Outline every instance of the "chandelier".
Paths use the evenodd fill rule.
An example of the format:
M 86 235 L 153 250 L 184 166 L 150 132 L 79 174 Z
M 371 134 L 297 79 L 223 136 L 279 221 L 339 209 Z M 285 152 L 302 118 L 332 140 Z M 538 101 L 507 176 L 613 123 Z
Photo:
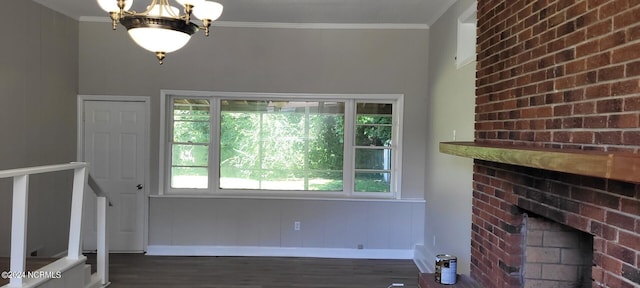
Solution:
M 127 30 L 130 36 L 137 44 L 147 50 L 154 52 L 160 64 L 162 64 L 166 54 L 178 50 L 187 44 L 191 36 L 200 29 L 204 29 L 205 36 L 209 36 L 210 24 L 219 18 L 224 7 L 216 2 L 201 0 L 174 0 L 183 6 L 184 15 L 178 8 L 170 5 L 169 0 L 152 0 L 146 11 L 142 12 L 129 11 L 134 0 L 96 0 L 101 8 L 110 14 L 112 21 L 112 27 L 115 31 L 119 21 Z M 203 22 L 201 27 L 191 21 L 192 14 Z

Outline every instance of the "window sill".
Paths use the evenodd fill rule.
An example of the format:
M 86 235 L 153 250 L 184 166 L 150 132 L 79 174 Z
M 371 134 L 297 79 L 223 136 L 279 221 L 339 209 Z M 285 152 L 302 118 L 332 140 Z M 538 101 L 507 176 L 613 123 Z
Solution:
M 640 155 L 623 152 L 607 152 L 563 149 L 540 148 L 482 144 L 471 142 L 441 142 L 439 148 L 442 153 L 482 160 L 500 163 L 516 165 L 594 177 L 640 183 Z
M 413 203 L 425 203 L 425 199 L 406 199 L 384 198 L 363 198 L 319 197 L 306 197 L 284 196 L 271 196 L 227 195 L 197 194 L 166 194 L 162 195 L 149 195 L 150 198 L 165 198 L 188 199 L 210 198 L 219 199 L 248 199 L 271 200 L 299 200 L 322 201 L 343 201 L 347 202 L 351 201 L 360 202 L 390 202 Z

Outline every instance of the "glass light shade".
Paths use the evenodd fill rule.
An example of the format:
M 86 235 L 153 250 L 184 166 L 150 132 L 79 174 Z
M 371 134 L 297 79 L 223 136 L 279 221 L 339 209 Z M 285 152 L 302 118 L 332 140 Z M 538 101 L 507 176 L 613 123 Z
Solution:
M 190 39 L 190 35 L 185 33 L 173 30 L 167 29 L 147 27 L 137 28 L 129 29 L 128 32 L 132 39 L 141 47 L 152 52 L 162 52 L 169 53 L 177 50 L 185 46 Z
M 109 12 L 116 12 L 120 11 L 119 6 L 118 8 L 117 0 L 97 0 L 97 1 L 99 5 L 104 11 Z M 132 7 L 133 0 L 126 0 L 124 10 L 128 10 Z
M 194 6 L 193 10 L 193 14 L 198 18 L 202 20 L 207 19 L 211 21 L 214 21 L 220 17 L 222 13 L 223 9 L 223 5 L 216 2 L 208 1 L 204 1 L 197 6 Z
M 191 5 L 195 7 L 199 5 L 205 1 L 206 0 L 175 0 L 179 3 L 184 6 L 187 5 Z
M 178 17 L 180 14 L 180 10 L 177 8 L 169 5 L 157 4 L 150 8 L 152 9 L 147 8 L 149 11 L 148 15 L 150 16 L 169 17 Z

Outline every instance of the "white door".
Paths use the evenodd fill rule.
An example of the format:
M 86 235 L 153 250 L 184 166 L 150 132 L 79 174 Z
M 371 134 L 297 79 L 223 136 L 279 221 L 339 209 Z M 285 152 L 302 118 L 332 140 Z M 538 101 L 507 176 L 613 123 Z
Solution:
M 144 219 L 145 203 L 146 198 L 144 186 L 146 174 L 145 156 L 147 116 L 146 104 L 142 102 L 121 102 L 84 100 L 83 105 L 84 114 L 83 131 L 83 152 L 84 160 L 90 164 L 90 173 L 105 192 L 111 197 L 113 204 L 108 210 L 108 241 L 110 250 L 116 252 L 143 252 Z M 84 221 L 84 251 L 91 251 L 96 249 L 96 228 L 95 195 L 87 188 L 86 206 Z

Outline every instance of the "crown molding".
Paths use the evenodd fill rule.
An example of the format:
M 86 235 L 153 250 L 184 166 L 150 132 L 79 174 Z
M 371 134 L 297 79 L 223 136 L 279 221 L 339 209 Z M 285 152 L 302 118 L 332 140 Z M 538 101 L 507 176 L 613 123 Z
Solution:
M 225 21 L 216 21 L 212 26 L 223 27 L 246 28 L 271 28 L 294 29 L 400 29 L 404 30 L 411 29 L 427 29 L 430 27 L 426 24 L 392 23 L 289 23 L 267 22 L 247 22 Z
M 228 21 L 215 21 L 211 26 L 218 27 L 245 28 L 265 28 L 288 29 L 369 29 L 379 29 L 384 30 L 395 29 L 402 30 L 429 29 L 429 25 L 425 24 L 395 23 L 289 23 L 267 22 L 250 22 Z M 107 17 L 87 16 L 81 16 L 79 19 L 80 22 L 92 22 L 111 23 L 111 19 Z

